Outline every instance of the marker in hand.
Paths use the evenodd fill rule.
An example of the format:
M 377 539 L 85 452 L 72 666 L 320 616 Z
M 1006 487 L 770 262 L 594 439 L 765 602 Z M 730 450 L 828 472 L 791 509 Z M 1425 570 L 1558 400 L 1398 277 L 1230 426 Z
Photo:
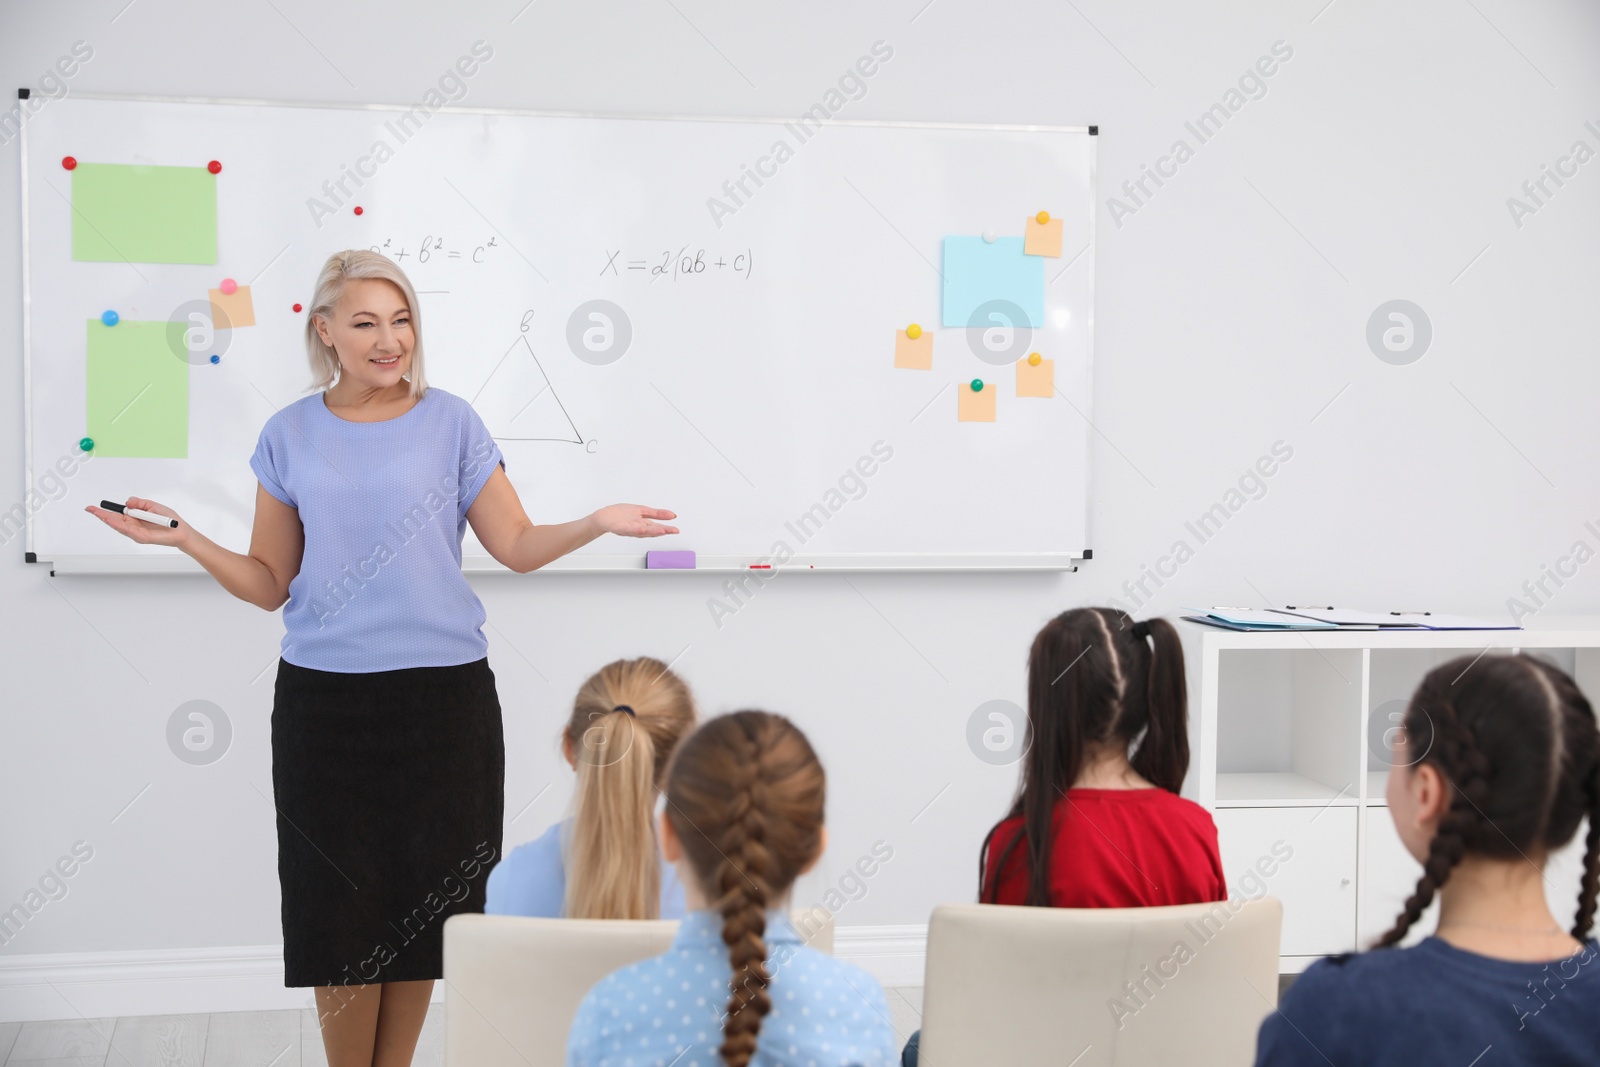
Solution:
M 133 508 L 107 500 L 101 500 L 100 505 L 103 509 L 125 514 L 134 518 L 171 528 L 177 528 L 179 524 L 178 520 Z

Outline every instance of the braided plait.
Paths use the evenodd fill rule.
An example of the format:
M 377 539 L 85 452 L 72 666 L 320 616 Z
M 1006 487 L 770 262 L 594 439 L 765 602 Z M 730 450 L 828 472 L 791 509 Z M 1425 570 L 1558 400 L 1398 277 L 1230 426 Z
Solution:
M 722 857 L 713 881 L 719 894 L 714 906 L 723 917 L 722 939 L 728 947 L 732 974 L 720 1055 L 729 1067 L 745 1067 L 754 1055 L 761 1023 L 771 1009 L 765 940 L 766 916 L 772 880 L 772 857 L 765 842 L 770 803 L 762 765 L 762 747 L 758 723 L 744 722 L 739 733 L 743 746 L 736 764 L 738 771 L 730 783 L 731 801 L 719 847 Z
M 1566 672 L 1540 657 L 1520 653 L 1503 656 L 1461 657 L 1433 669 L 1418 688 L 1406 713 L 1407 753 L 1413 763 L 1429 763 L 1443 778 L 1451 799 L 1430 843 L 1423 874 L 1395 925 L 1374 946 L 1387 948 L 1400 942 L 1426 909 L 1464 855 L 1543 866 L 1549 856 L 1571 841 L 1586 816 L 1589 821 L 1584 870 L 1573 934 L 1581 942 L 1594 925 L 1600 868 L 1600 743 L 1593 706 Z
M 1440 771 L 1451 791 L 1451 802 L 1431 840 L 1422 875 L 1394 925 L 1375 943 L 1374 948 L 1388 948 L 1400 943 L 1426 910 L 1468 850 L 1480 842 L 1488 822 L 1483 813 L 1488 797 L 1489 761 L 1477 745 L 1473 732 L 1460 720 L 1453 705 L 1447 700 L 1428 701 L 1425 709 L 1423 701 L 1428 688 L 1426 681 L 1413 699 L 1405 722 L 1408 739 L 1428 744 L 1425 759 Z
M 796 878 L 820 853 L 826 785 L 824 772 L 806 736 L 785 717 L 761 711 L 740 711 L 711 720 L 678 746 L 668 773 L 666 813 L 699 884 L 720 917 L 731 970 L 719 1057 L 730 1067 L 747 1067 L 755 1054 L 764 1017 L 773 1009 L 769 988 L 774 972 L 768 962 L 767 912 L 782 903 Z
M 1592 930 L 1596 913 L 1597 897 L 1600 893 L 1600 758 L 1592 762 L 1585 783 L 1588 825 L 1583 873 L 1576 918 L 1571 933 L 1580 942 L 1587 940 Z
M 1600 887 L 1600 734 L 1597 730 L 1593 707 L 1571 678 L 1551 664 L 1530 657 L 1525 661 L 1538 672 L 1549 689 L 1552 721 L 1558 733 L 1552 763 L 1551 805 L 1541 842 L 1547 851 L 1558 849 L 1571 839 L 1584 819 L 1588 824 L 1577 910 L 1571 934 L 1579 943 L 1587 940 L 1592 931 L 1596 914 L 1597 891 Z

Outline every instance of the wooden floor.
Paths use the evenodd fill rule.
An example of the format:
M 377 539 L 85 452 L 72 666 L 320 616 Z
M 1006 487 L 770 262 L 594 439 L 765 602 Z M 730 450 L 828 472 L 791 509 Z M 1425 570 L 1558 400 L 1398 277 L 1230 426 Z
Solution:
M 130 1017 L 71 1021 L 0 1023 L 0 1063 L 7 1067 L 326 1067 L 317 1021 L 312 1009 L 202 1015 Z M 895 1031 L 900 1044 L 920 1026 L 921 986 L 886 990 Z M 443 1067 L 443 1004 L 431 1005 L 413 1063 L 415 1067 Z

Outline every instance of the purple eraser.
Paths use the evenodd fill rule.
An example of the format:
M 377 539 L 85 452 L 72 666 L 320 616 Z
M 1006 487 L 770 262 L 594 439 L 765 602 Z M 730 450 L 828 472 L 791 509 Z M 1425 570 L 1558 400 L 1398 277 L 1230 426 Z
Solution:
M 696 565 L 694 550 L 660 550 L 658 551 L 648 551 L 646 555 L 646 569 L 695 569 Z

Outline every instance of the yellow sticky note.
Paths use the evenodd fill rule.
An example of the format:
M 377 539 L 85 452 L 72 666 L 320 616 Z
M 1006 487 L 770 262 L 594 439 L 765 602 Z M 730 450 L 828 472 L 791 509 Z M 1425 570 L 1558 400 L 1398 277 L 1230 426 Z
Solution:
M 895 368 L 918 369 L 931 369 L 933 354 L 933 332 L 923 329 L 918 337 L 914 339 L 908 336 L 905 330 L 896 331 L 895 358 Z
M 996 422 L 996 402 L 997 390 L 993 382 L 985 382 L 982 390 L 975 391 L 967 380 L 958 384 L 958 421 L 964 422 L 973 421 Z
M 1054 395 L 1053 376 L 1054 360 L 1043 358 L 1037 366 L 1032 365 L 1025 359 L 1016 361 L 1016 396 L 1021 397 L 1040 397 L 1049 398 Z
M 213 326 L 218 329 L 256 325 L 249 286 L 240 286 L 231 294 L 225 294 L 219 289 L 209 289 L 209 295 L 213 317 Z
M 1063 227 L 1061 218 L 1052 218 L 1042 224 L 1033 216 L 1029 216 L 1026 223 L 1024 250 L 1024 254 L 1059 258 L 1062 253 Z

